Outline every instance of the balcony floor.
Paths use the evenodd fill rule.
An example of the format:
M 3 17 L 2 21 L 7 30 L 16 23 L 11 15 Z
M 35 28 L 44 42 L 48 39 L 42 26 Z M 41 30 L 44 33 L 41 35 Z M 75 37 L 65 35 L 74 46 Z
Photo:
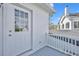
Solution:
M 65 54 L 56 50 L 49 47 L 45 47 L 43 48 L 42 48 L 36 52 L 30 55 L 31 56 L 69 56 Z

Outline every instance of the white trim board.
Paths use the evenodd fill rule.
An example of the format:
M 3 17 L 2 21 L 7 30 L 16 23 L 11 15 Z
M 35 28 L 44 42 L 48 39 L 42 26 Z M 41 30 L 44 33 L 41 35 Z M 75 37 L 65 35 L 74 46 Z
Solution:
M 3 9 L 2 11 L 3 8 L 1 2 L 0 5 L 0 54 L 2 57 L 2 52 L 3 48 L 2 50 L 3 45 L 2 42 L 3 42 L 2 38 L 4 37 L 1 36 L 3 35 L 2 31 L 3 33 L 2 28 L 2 15 L 3 11 L 2 13 Z

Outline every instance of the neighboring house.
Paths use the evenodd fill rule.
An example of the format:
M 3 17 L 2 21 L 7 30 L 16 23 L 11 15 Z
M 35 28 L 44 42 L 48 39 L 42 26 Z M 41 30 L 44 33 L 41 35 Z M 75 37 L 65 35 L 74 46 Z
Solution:
M 21 54 L 26 53 L 26 55 L 29 55 L 30 50 L 32 52 L 36 51 L 41 48 L 45 46 L 46 44 L 46 34 L 47 34 L 49 30 L 48 31 L 49 20 L 49 16 L 53 14 L 56 11 L 49 5 L 51 4 L 37 3 L 15 3 L 11 4 L 5 3 L 4 4 L 0 4 L 0 55 L 23 55 Z M 28 52 L 28 53 L 25 52 L 29 51 Z
M 66 6 L 65 9 L 64 14 L 60 19 L 59 24 L 58 22 L 59 26 L 59 30 L 73 30 L 74 31 L 79 30 L 79 13 L 76 13 L 72 14 L 74 13 L 69 13 L 68 8 L 68 6 Z

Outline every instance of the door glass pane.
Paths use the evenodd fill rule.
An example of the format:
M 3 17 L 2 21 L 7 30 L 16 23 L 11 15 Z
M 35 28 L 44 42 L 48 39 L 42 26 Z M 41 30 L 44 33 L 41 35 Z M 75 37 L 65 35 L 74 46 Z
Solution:
M 23 18 L 24 18 L 24 12 L 22 11 L 20 11 L 20 17 Z
M 27 12 L 15 9 L 15 32 L 20 32 L 28 30 L 28 13 Z
M 25 13 L 25 18 L 29 19 L 28 18 L 28 13 Z
M 15 9 L 15 16 L 19 16 L 19 10 Z

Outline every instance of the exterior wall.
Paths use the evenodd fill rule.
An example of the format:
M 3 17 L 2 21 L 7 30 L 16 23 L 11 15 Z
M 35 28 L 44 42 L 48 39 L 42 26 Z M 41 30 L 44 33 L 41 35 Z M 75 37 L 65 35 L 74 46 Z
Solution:
M 79 21 L 79 17 L 74 16 L 70 16 L 68 19 L 67 16 L 61 24 L 61 20 L 60 22 L 59 26 L 60 24 L 60 30 L 66 30 L 79 31 L 79 28 L 74 28 L 74 21 Z M 66 28 L 66 25 L 64 26 L 65 28 L 63 29 L 62 28 L 62 24 L 66 24 L 68 22 L 70 23 L 70 27 L 71 28 L 67 29 Z
M 49 14 L 42 10 L 38 8 L 35 10 L 34 8 L 33 16 L 34 14 L 33 19 L 33 48 L 36 49 L 34 48 L 39 48 L 45 45 L 46 43 L 46 36 L 45 35 L 48 31 L 48 24 Z M 37 16 L 37 17 L 36 18 L 36 16 Z
M 32 33 L 31 35 L 32 39 L 32 48 L 33 50 L 37 50 L 41 48 L 42 47 L 47 45 L 47 39 L 46 41 L 47 37 L 48 36 L 46 36 L 48 32 L 49 16 L 49 12 L 48 12 L 42 8 L 37 6 L 33 4 L 12 4 L 20 7 L 21 7 L 25 9 L 26 9 L 30 10 L 32 15 L 30 16 L 32 16 L 31 19 L 32 20 L 31 22 L 32 24 L 31 25 L 32 31 L 31 29 Z M 0 40 L 0 47 L 2 46 L 2 40 Z M 1 12 L 2 12 L 0 8 L 0 18 L 1 19 Z M 2 50 L 0 50 L 0 55 L 2 55 Z M 0 37 L 1 35 L 0 39 L 2 38 L 2 34 L 0 33 Z M 3 22 L 1 21 L 0 19 L 0 24 Z M 0 30 L 0 32 L 2 32 L 2 30 Z M 0 26 L 2 29 L 1 25 L 2 26 L 1 24 Z
M 72 22 L 71 20 L 72 25 L 71 26 L 73 31 L 79 31 L 79 28 L 74 28 L 74 21 L 79 21 L 79 17 L 75 17 L 71 18 Z
M 32 42 L 33 40 L 32 48 L 34 49 L 38 49 L 46 45 L 46 35 L 45 35 L 48 31 L 48 25 L 49 19 L 48 21 L 49 17 L 49 13 L 44 10 L 41 8 L 39 8 L 39 7 L 32 4 L 22 4 L 22 5 L 32 11 L 32 23 L 33 21 L 32 25 L 33 29 L 32 30 Z M 17 5 L 16 3 L 15 5 Z M 18 6 L 20 6 L 19 4 Z
M 67 16 L 61 24 L 60 22 L 60 30 L 67 30 L 71 30 L 71 22 Z M 66 27 L 66 23 L 69 22 L 70 24 L 70 28 L 68 29 Z M 62 24 L 64 24 L 64 29 L 62 29 Z

